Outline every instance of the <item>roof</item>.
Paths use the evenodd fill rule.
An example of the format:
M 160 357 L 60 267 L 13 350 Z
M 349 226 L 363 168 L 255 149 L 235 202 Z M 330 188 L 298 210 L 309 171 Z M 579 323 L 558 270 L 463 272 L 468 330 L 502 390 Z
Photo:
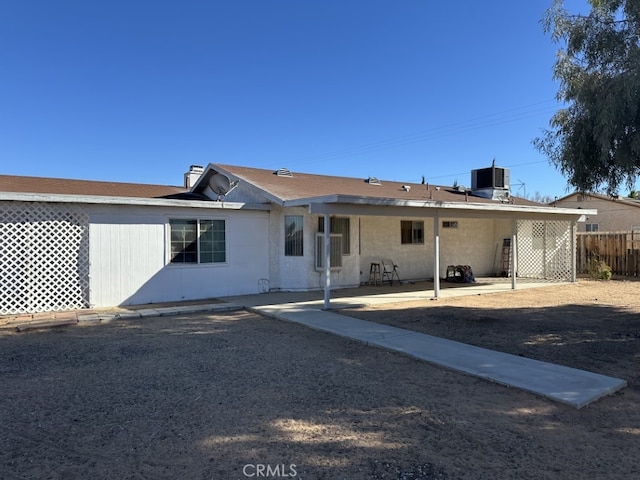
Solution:
M 572 197 L 576 197 L 580 195 L 584 195 L 586 197 L 592 197 L 601 200 L 626 205 L 632 207 L 640 207 L 640 199 L 631 198 L 627 197 L 613 197 L 596 193 L 589 193 L 573 192 L 563 197 L 558 199 L 550 204 L 554 205 L 564 201 L 568 200 Z
M 188 189 L 176 186 L 98 181 L 52 178 L 5 175 L 0 175 L 0 192 L 30 193 L 43 194 L 93 196 L 168 199 L 187 199 L 191 197 L 200 200 L 208 199 L 203 196 L 194 197 Z
M 258 188 L 281 203 L 335 195 L 345 195 L 378 199 L 391 199 L 403 201 L 425 201 L 475 203 L 501 205 L 500 201 L 473 195 L 468 188 L 466 193 L 451 186 L 380 180 L 380 184 L 369 183 L 365 178 L 342 177 L 292 172 L 291 176 L 280 176 L 273 170 L 217 164 L 213 164 L 208 167 L 200 182 L 196 184 L 195 189 L 207 181 L 206 174 L 215 171 L 233 176 Z M 517 197 L 510 197 L 509 203 L 518 205 L 541 206 L 542 204 Z

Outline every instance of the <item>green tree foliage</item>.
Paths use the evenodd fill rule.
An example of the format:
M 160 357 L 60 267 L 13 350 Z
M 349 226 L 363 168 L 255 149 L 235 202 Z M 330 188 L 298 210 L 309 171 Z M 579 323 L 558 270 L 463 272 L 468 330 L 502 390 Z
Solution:
M 615 192 L 622 183 L 631 190 L 640 170 L 640 0 L 590 0 L 591 10 L 588 15 L 570 15 L 565 9 L 562 0 L 555 0 L 542 22 L 545 30 L 560 47 L 554 68 L 554 77 L 560 84 L 558 99 L 566 105 L 552 117 L 549 129 L 533 141 L 535 147 L 547 156 L 567 178 L 569 184 L 582 191 L 596 191 L 604 189 L 609 193 Z

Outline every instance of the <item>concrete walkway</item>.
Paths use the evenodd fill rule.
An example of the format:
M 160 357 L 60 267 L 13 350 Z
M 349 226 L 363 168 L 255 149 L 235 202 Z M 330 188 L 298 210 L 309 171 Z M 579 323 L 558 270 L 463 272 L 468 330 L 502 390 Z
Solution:
M 53 315 L 47 313 L 18 317 L 0 325 L 0 329 L 11 328 L 20 331 L 89 322 L 106 322 L 118 318 L 136 318 L 237 310 L 245 308 L 260 314 L 282 320 L 295 322 L 305 326 L 376 346 L 403 353 L 434 364 L 506 385 L 516 387 L 574 407 L 579 408 L 625 387 L 626 381 L 589 372 L 490 350 L 394 327 L 344 316 L 331 311 L 323 310 L 322 294 L 317 292 L 289 292 L 229 297 L 222 302 L 158 306 L 146 308 L 121 308 L 90 312 L 84 310 Z M 340 291 L 332 301 L 333 308 L 417 300 L 432 298 L 432 293 L 419 288 L 383 289 L 375 288 Z M 511 290 L 508 286 L 500 284 L 479 284 L 461 289 L 453 288 L 442 291 L 443 296 L 474 295 Z M 530 284 L 525 289 L 549 285 Z
M 602 397 L 613 393 L 628 385 L 625 380 L 478 347 L 399 328 L 353 318 L 322 309 L 323 301 L 314 299 L 305 301 L 300 297 L 296 301 L 285 303 L 273 303 L 296 295 L 278 293 L 241 297 L 232 297 L 228 299 L 244 306 L 251 311 L 282 320 L 295 322 L 312 328 L 387 349 L 403 353 L 434 364 L 512 387 L 516 387 L 579 409 Z M 418 295 L 424 300 L 425 296 L 424 292 L 398 292 L 380 295 L 346 296 L 332 299 L 332 304 L 337 307 L 412 300 Z M 481 285 L 472 294 L 484 294 L 503 290 Z M 454 296 L 473 292 L 451 289 L 446 291 L 449 295 Z

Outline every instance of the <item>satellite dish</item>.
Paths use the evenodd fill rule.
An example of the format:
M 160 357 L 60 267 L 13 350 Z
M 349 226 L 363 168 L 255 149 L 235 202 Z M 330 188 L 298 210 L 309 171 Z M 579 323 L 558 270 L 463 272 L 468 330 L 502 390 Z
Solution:
M 230 191 L 231 185 L 229 178 L 222 174 L 218 173 L 212 176 L 209 181 L 209 186 L 216 194 L 221 195 L 225 195 Z

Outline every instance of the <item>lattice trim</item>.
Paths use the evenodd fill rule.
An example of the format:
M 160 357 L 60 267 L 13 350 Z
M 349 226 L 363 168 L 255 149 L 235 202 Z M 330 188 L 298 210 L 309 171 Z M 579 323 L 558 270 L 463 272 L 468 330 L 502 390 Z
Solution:
M 0 202 L 0 314 L 31 313 L 84 308 L 88 306 L 89 275 L 89 218 L 87 212 L 71 204 L 52 204 L 37 202 Z
M 572 225 L 571 221 L 548 221 L 518 220 L 517 225 L 518 276 L 553 281 L 570 281 L 573 276 L 573 246 L 571 241 L 572 237 L 571 233 Z

